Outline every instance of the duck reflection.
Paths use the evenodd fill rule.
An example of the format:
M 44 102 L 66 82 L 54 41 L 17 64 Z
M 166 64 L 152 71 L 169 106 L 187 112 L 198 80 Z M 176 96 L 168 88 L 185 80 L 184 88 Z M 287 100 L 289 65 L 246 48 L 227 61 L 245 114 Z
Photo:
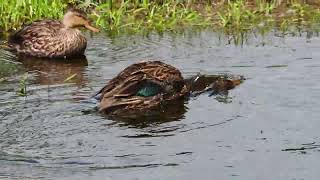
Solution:
M 88 62 L 85 56 L 83 56 L 78 58 L 70 60 L 48 59 L 43 59 L 28 57 L 19 57 L 19 60 L 23 65 L 27 72 L 36 73 L 34 83 L 41 85 L 50 85 L 68 83 L 74 83 L 78 86 L 85 85 L 87 80 L 84 76 L 84 72 Z
M 186 105 L 187 101 L 186 99 L 179 99 L 179 100 L 171 102 L 164 104 L 163 105 L 152 110 L 147 111 L 143 113 L 142 112 L 130 113 L 118 115 L 111 115 L 103 114 L 106 118 L 116 121 L 113 123 L 115 123 L 121 126 L 128 126 L 136 128 L 143 128 L 151 126 L 168 122 L 179 121 L 185 118 L 185 113 L 187 112 L 188 108 Z

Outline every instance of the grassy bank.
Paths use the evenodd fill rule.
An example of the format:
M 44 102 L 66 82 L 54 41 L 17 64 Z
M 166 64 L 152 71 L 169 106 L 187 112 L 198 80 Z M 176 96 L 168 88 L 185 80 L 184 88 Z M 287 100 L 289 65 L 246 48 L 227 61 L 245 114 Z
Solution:
M 16 29 L 20 27 L 25 23 L 30 22 L 34 20 L 39 19 L 46 17 L 47 18 L 59 18 L 63 16 L 63 11 L 66 6 L 65 2 L 62 0 L 0 0 L 0 29 L 3 31 L 7 31 L 12 29 Z
M 160 31 L 169 30 L 174 30 L 178 29 L 182 27 L 191 26 L 195 27 L 198 26 L 202 26 L 202 27 L 211 25 L 209 19 L 203 16 L 196 10 L 187 6 L 187 4 L 178 2 L 173 0 L 163 1 L 160 2 L 144 0 L 140 1 L 134 0 L 136 1 L 113 1 L 113 3 L 98 4 L 96 7 L 96 12 L 94 15 L 97 25 L 105 29 L 118 32 L 125 31 L 135 32 L 139 31 L 152 30 Z
M 319 31 L 320 13 L 318 0 L 252 0 L 248 1 L 244 0 L 68 0 L 14 0 L 10 1 L 6 0 L 0 0 L 0 27 L 2 31 L 7 31 L 11 29 L 16 29 L 25 23 L 31 22 L 36 19 L 47 18 L 61 18 L 68 3 L 88 11 L 90 16 L 100 28 L 112 33 L 154 31 L 162 31 L 169 30 L 173 31 L 185 28 L 210 28 L 230 34 L 238 35 L 250 31 L 258 31 L 263 34 L 271 29 L 277 28 L 284 32 L 299 30 L 301 28 L 309 29 L 313 31 Z

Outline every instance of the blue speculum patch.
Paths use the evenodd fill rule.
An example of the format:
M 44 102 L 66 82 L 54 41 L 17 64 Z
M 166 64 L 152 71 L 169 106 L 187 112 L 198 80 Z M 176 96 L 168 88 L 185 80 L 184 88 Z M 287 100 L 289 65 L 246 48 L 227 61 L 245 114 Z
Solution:
M 148 97 L 156 95 L 159 93 L 160 93 L 160 87 L 156 85 L 152 84 L 148 84 L 148 85 L 142 87 L 136 94 L 137 96 Z

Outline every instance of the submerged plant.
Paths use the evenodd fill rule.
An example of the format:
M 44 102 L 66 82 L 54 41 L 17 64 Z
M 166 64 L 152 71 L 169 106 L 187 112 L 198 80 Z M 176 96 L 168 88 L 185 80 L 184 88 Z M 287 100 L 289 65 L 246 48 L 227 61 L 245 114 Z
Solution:
M 19 96 L 23 96 L 23 97 L 27 96 L 27 83 L 28 73 L 25 73 L 22 77 L 19 83 L 19 89 L 17 93 Z
M 64 83 L 69 82 L 73 79 L 79 74 L 75 73 L 65 79 L 63 82 L 66 82 Z

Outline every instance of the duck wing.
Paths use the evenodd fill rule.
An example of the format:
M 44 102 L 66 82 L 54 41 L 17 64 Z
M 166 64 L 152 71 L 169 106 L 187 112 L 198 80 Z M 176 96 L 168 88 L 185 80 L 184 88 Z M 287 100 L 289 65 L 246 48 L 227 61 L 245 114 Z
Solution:
M 26 25 L 21 29 L 16 32 L 10 36 L 8 41 L 9 45 L 13 46 L 20 49 L 27 48 L 30 46 L 35 46 L 35 48 L 38 46 L 44 46 L 47 41 L 49 41 L 49 38 L 55 35 L 60 29 L 64 27 L 64 25 L 60 22 L 62 21 L 54 20 L 39 20 Z
M 131 89 L 130 91 L 125 91 L 129 94 L 129 92 L 135 92 L 130 88 L 124 88 L 123 86 L 131 87 L 139 84 L 141 84 L 137 82 L 147 81 L 162 86 L 162 83 L 170 81 L 171 82 L 184 82 L 183 78 L 179 70 L 174 67 L 159 61 L 148 61 L 144 62 L 133 64 L 126 68 L 121 72 L 114 78 L 109 81 L 107 85 L 100 90 L 96 95 L 101 94 L 103 95 L 117 88 L 115 87 L 122 86 L 123 91 L 124 89 L 128 90 Z M 117 95 L 120 91 L 115 91 Z
M 184 80 L 179 70 L 171 66 L 158 61 L 151 61 L 147 62 L 137 63 L 128 67 L 121 72 L 114 78 L 103 88 L 97 93 L 100 94 L 100 104 L 99 109 L 100 111 L 109 112 L 119 108 L 123 110 L 136 110 L 149 109 L 159 105 L 163 101 L 172 100 L 184 96 Z

